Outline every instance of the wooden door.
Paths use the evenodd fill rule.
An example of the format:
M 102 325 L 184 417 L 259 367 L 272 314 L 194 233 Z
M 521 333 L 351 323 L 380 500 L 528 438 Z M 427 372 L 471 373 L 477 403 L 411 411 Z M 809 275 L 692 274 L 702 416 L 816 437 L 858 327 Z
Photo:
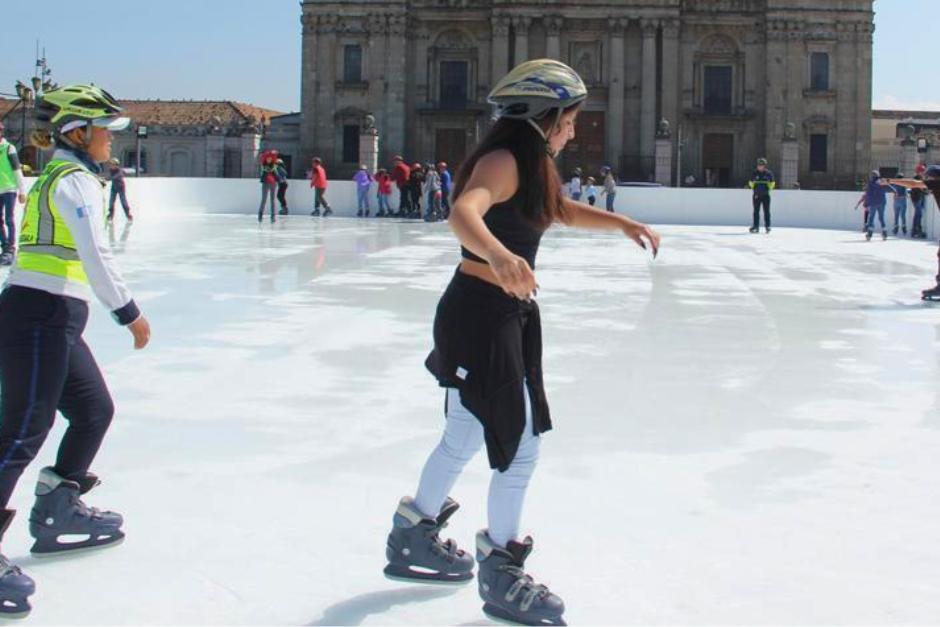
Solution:
M 460 128 L 444 128 L 435 130 L 435 145 L 434 158 L 435 162 L 443 161 L 448 164 L 448 168 L 452 174 L 456 173 L 460 165 L 467 155 L 467 133 L 466 129 Z
M 581 167 L 584 177 L 591 176 L 598 177 L 600 168 L 605 165 L 605 113 L 600 111 L 583 111 L 578 114 L 575 129 L 575 139 L 568 143 L 563 153 L 561 174 L 564 181 L 570 179 L 571 171 L 576 167 Z
M 718 187 L 730 187 L 731 183 L 733 167 L 733 151 L 734 139 L 732 134 L 725 134 L 713 133 L 704 135 L 703 142 L 703 154 L 702 158 L 703 170 L 703 181 L 705 186 Z

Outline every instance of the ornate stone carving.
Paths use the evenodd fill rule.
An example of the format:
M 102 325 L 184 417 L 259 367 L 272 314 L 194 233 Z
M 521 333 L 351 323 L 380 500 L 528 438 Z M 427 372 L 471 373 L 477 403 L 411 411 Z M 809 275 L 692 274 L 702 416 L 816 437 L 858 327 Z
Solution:
M 572 42 L 570 45 L 570 52 L 571 66 L 581 77 L 587 85 L 592 85 L 597 84 L 600 76 L 599 67 L 599 53 L 598 42 Z
M 660 23 L 657 19 L 642 18 L 640 21 L 640 27 L 644 38 L 648 38 L 655 37 Z
M 496 15 L 491 18 L 492 32 L 494 37 L 504 37 L 508 36 L 510 24 L 510 19 L 508 16 L 500 15 Z
M 382 35 L 386 33 L 388 29 L 387 19 L 385 15 L 378 14 L 374 14 L 369 16 L 367 23 L 367 29 L 370 34 L 378 35 Z
M 726 35 L 720 34 L 713 34 L 708 36 L 701 42 L 699 47 L 701 51 L 709 54 L 732 55 L 738 51 L 738 46 L 734 39 Z
M 669 122 L 665 118 L 661 118 L 657 125 L 656 134 L 656 139 L 667 139 L 671 138 L 671 126 Z
M 465 32 L 459 29 L 447 29 L 439 34 L 436 38 L 434 43 L 434 47 L 439 49 L 460 50 L 470 50 L 477 47 L 476 42 Z
M 544 19 L 544 25 L 548 36 L 559 36 L 561 31 L 564 26 L 564 18 L 561 16 L 549 16 Z
M 678 38 L 681 28 L 681 22 L 676 19 L 666 19 L 662 21 L 663 35 L 664 38 L 672 38 L 670 39 Z
M 319 34 L 328 34 L 337 33 L 339 21 L 338 16 L 334 15 L 321 15 L 317 17 L 317 28 L 316 32 Z
M 317 21 L 316 16 L 309 13 L 302 14 L 300 19 L 302 26 L 302 33 L 305 35 L 310 35 L 316 32 Z
M 783 136 L 784 140 L 793 141 L 797 140 L 797 127 L 795 123 L 791 122 L 786 122 L 784 129 L 784 134 Z
M 532 18 L 528 16 L 512 16 L 512 25 L 516 34 L 519 35 L 526 35 L 532 22 Z
M 390 35 L 397 36 L 401 36 L 405 34 L 407 23 L 407 18 L 403 15 L 392 15 L 388 17 L 388 30 Z
M 608 20 L 607 25 L 609 32 L 615 35 L 623 35 L 629 26 L 630 22 L 629 18 L 617 17 L 611 16 Z

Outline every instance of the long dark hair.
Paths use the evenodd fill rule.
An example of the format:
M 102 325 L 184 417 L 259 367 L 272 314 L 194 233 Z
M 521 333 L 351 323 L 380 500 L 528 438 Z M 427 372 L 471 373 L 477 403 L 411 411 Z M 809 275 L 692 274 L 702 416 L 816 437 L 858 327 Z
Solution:
M 562 181 L 555 162 L 546 150 L 546 142 L 530 124 L 524 120 L 500 118 L 491 128 L 469 157 L 462 164 L 457 174 L 453 194 L 454 199 L 458 198 L 468 182 L 476 164 L 484 155 L 499 149 L 505 149 L 511 152 L 516 160 L 519 184 L 515 197 L 521 200 L 520 205 L 523 216 L 541 228 L 547 228 L 555 221 L 568 222 L 568 215 L 562 204 Z M 557 109 L 552 109 L 542 119 L 535 121 L 549 135 L 558 117 Z M 576 105 L 564 111 L 566 113 L 577 107 Z

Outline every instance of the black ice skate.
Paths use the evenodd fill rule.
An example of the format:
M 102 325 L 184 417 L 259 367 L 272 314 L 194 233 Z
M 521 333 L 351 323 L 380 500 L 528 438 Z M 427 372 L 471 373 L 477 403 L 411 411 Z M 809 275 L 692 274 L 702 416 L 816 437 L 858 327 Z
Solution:
M 31 609 L 28 599 L 35 591 L 35 584 L 33 580 L 16 566 L 11 563 L 0 553 L 0 619 L 14 619 L 23 618 L 29 614 Z M 13 510 L 0 510 L 0 536 L 1 538 L 12 520 L 14 514 Z
M 940 301 L 940 282 L 938 285 L 932 288 L 922 291 L 922 300 L 927 301 Z
M 464 584 L 473 578 L 473 557 L 457 547 L 453 540 L 442 541 L 438 534 L 446 525 L 448 520 L 459 508 L 458 503 L 448 497 L 436 519 L 426 517 L 415 505 L 412 497 L 404 497 L 400 502 L 393 519 L 393 528 L 388 537 L 386 551 L 388 563 L 383 572 L 388 579 L 427 583 Z
M 36 488 L 36 502 L 30 514 L 30 533 L 36 540 L 31 550 L 34 555 L 43 556 L 108 546 L 121 542 L 125 535 L 120 529 L 124 521 L 120 514 L 88 507 L 79 497 L 99 484 L 96 476 L 89 473 L 81 483 L 64 479 L 47 467 L 42 470 Z
M 883 230 L 882 233 L 882 238 L 883 240 L 887 240 L 888 238 L 888 234 L 887 230 Z
M 755 226 L 752 226 L 749 230 L 750 233 L 754 234 L 759 233 L 759 227 Z
M 312 211 L 310 215 L 315 217 L 319 217 L 321 215 L 319 209 L 314 209 L 316 210 Z
M 865 233 L 865 237 L 867 241 L 870 241 L 871 240 L 873 235 L 873 231 L 869 230 L 866 230 Z
M 477 533 L 476 543 L 477 549 L 479 594 L 484 601 L 483 611 L 495 620 L 524 625 L 566 625 L 563 616 L 565 609 L 563 600 L 543 585 L 537 583 L 524 570 L 524 562 L 534 546 L 530 536 L 522 542 L 510 541 L 505 549 L 495 545 L 489 537 L 486 530 Z

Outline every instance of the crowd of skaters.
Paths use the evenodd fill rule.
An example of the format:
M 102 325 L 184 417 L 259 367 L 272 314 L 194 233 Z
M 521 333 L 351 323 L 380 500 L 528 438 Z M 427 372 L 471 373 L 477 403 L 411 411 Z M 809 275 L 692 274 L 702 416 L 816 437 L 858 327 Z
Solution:
M 583 179 L 583 170 L 579 167 L 574 168 L 568 181 L 562 186 L 562 194 L 577 201 L 584 199 L 591 206 L 595 206 L 602 196 L 606 197 L 606 210 L 613 213 L 617 191 L 617 181 L 610 166 L 606 165 L 600 168 L 598 178 L 591 176 Z M 601 181 L 601 187 L 597 186 L 598 179 Z
M 885 214 L 888 203 L 888 194 L 892 196 L 893 219 L 892 230 L 893 235 L 902 235 L 917 239 L 927 239 L 923 224 L 928 189 L 904 184 L 905 175 L 899 172 L 894 178 L 890 179 L 882 176 L 880 170 L 872 170 L 864 191 L 856 206 L 864 206 L 863 231 L 869 241 L 873 236 L 876 220 L 881 228 L 882 239 L 888 239 L 888 228 Z M 913 180 L 922 183 L 927 169 L 926 164 L 917 164 Z M 908 199 L 914 210 L 908 231 Z

